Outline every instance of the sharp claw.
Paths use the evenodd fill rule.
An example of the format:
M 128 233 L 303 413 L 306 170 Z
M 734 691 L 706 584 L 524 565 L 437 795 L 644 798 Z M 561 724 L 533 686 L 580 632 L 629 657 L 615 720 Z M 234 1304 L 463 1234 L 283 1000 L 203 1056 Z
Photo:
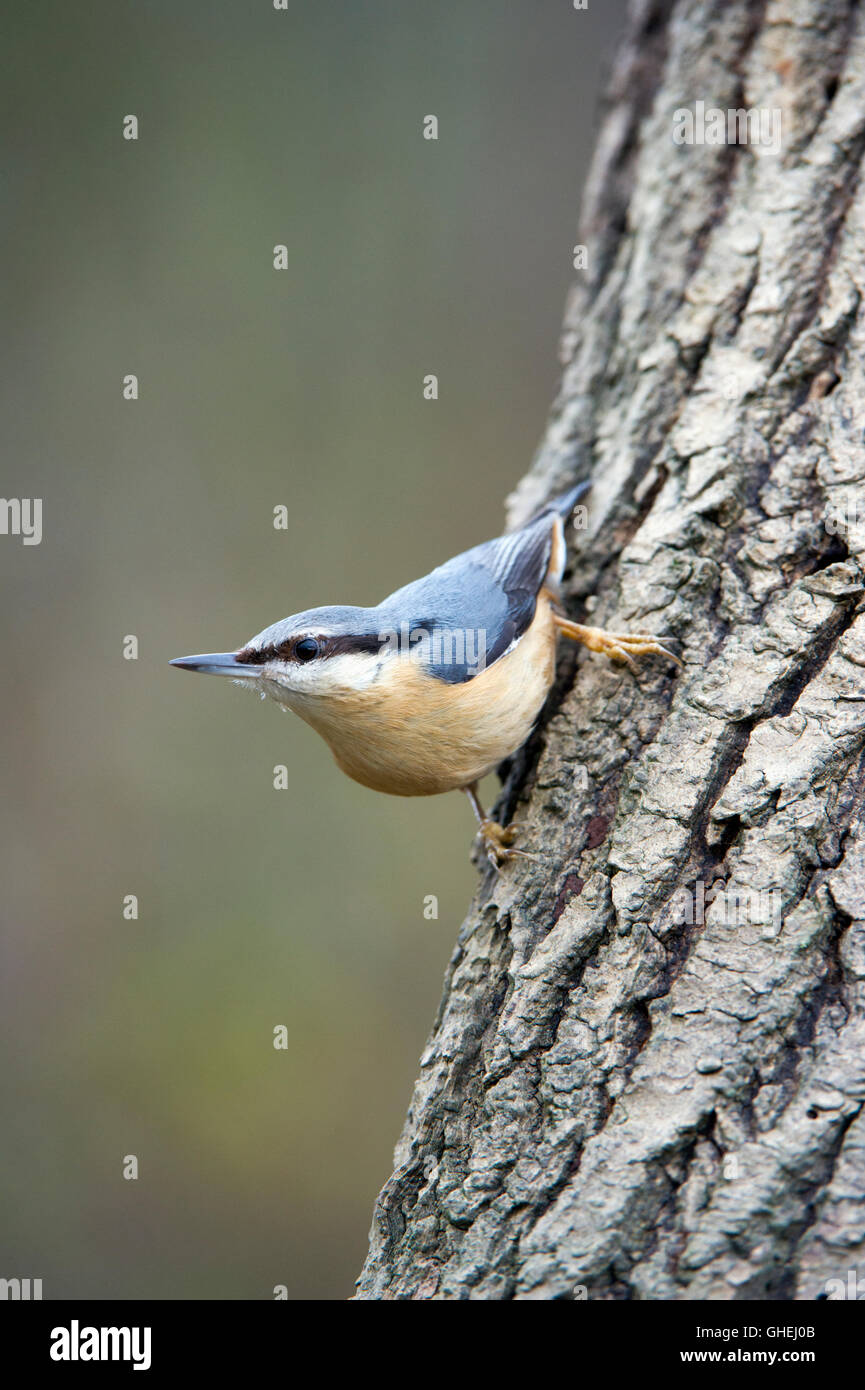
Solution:
M 625 662 L 633 672 L 637 672 L 637 666 L 630 654 L 627 651 L 616 644 L 610 648 L 610 655 L 612 659 Z

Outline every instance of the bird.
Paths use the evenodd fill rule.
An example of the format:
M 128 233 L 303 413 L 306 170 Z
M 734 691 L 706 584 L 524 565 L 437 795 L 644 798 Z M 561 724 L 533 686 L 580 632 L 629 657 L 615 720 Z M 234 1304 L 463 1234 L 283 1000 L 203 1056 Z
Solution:
M 557 637 L 563 636 L 635 669 L 634 657 L 654 652 L 681 664 L 653 635 L 615 633 L 573 622 L 563 610 L 560 586 L 567 555 L 565 522 L 591 485 L 584 481 L 544 505 L 520 528 L 465 551 L 371 607 L 325 606 L 297 612 L 263 629 L 235 651 L 175 658 L 170 664 L 181 669 L 232 678 L 298 715 L 326 740 L 341 771 L 369 789 L 407 797 L 463 791 L 470 801 L 489 862 L 499 871 L 514 854 L 515 827 L 500 824 L 485 814 L 477 793 L 480 780 L 518 750 L 530 736 L 555 679 Z

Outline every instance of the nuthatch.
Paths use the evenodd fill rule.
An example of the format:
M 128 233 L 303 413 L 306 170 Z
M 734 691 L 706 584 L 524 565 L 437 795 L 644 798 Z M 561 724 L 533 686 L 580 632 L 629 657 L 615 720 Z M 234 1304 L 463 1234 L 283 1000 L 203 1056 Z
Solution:
M 526 742 L 553 682 L 558 633 L 632 666 L 635 655 L 654 651 L 678 660 L 649 635 L 623 635 L 573 623 L 558 608 L 558 587 L 567 557 L 563 521 L 589 486 L 583 483 L 551 503 L 522 529 L 467 550 L 371 608 L 339 606 L 308 609 L 267 627 L 235 652 L 184 657 L 171 663 L 181 668 L 234 678 L 294 711 L 326 739 L 340 768 L 353 779 L 377 791 L 406 796 L 437 794 L 458 788 L 467 794 L 479 823 L 489 859 L 497 868 L 509 855 L 513 831 L 487 818 L 477 798 L 477 782 Z

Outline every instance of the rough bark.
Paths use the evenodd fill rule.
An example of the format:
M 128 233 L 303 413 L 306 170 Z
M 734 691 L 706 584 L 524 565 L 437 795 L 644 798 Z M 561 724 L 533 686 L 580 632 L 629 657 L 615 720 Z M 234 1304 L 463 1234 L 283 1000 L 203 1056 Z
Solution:
M 865 579 L 865 180 L 865 14 L 849 0 L 665 0 L 634 4 L 612 82 L 582 216 L 590 269 L 573 292 L 564 321 L 562 386 L 536 460 L 511 502 L 512 523 L 576 477 L 594 477 L 588 530 L 578 535 L 568 592 L 571 615 L 613 628 L 673 633 L 686 667 L 644 660 L 636 677 L 596 655 L 563 652 L 560 678 L 537 734 L 512 764 L 499 812 L 520 827 L 520 844 L 542 860 L 515 859 L 499 877 L 486 870 L 455 950 L 391 1176 L 377 1203 L 359 1298 L 811 1299 L 833 1295 L 827 1281 L 865 1274 Z M 745 146 L 676 146 L 671 135 L 673 112 L 700 99 L 714 108 L 783 108 L 786 140 L 780 155 Z M 722 880 L 726 890 L 689 923 L 683 894 Z

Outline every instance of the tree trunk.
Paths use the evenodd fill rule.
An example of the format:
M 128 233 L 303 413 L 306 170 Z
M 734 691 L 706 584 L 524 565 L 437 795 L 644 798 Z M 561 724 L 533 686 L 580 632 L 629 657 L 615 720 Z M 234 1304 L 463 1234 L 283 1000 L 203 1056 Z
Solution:
M 686 665 L 645 657 L 636 675 L 582 649 L 561 652 L 560 678 L 535 735 L 511 763 L 499 811 L 536 859 L 514 858 L 498 877 L 487 868 L 455 949 L 391 1177 L 378 1199 L 359 1298 L 811 1299 L 834 1296 L 852 1268 L 865 1277 L 865 644 L 865 441 L 865 14 L 854 0 L 638 0 L 614 72 L 582 215 L 589 269 L 572 293 L 563 330 L 563 382 L 536 462 L 510 502 L 514 524 L 576 478 L 592 475 L 589 525 L 577 534 L 567 602 L 571 616 L 614 629 L 673 634 Z M 674 141 L 674 111 L 759 108 L 783 112 L 783 148 Z

